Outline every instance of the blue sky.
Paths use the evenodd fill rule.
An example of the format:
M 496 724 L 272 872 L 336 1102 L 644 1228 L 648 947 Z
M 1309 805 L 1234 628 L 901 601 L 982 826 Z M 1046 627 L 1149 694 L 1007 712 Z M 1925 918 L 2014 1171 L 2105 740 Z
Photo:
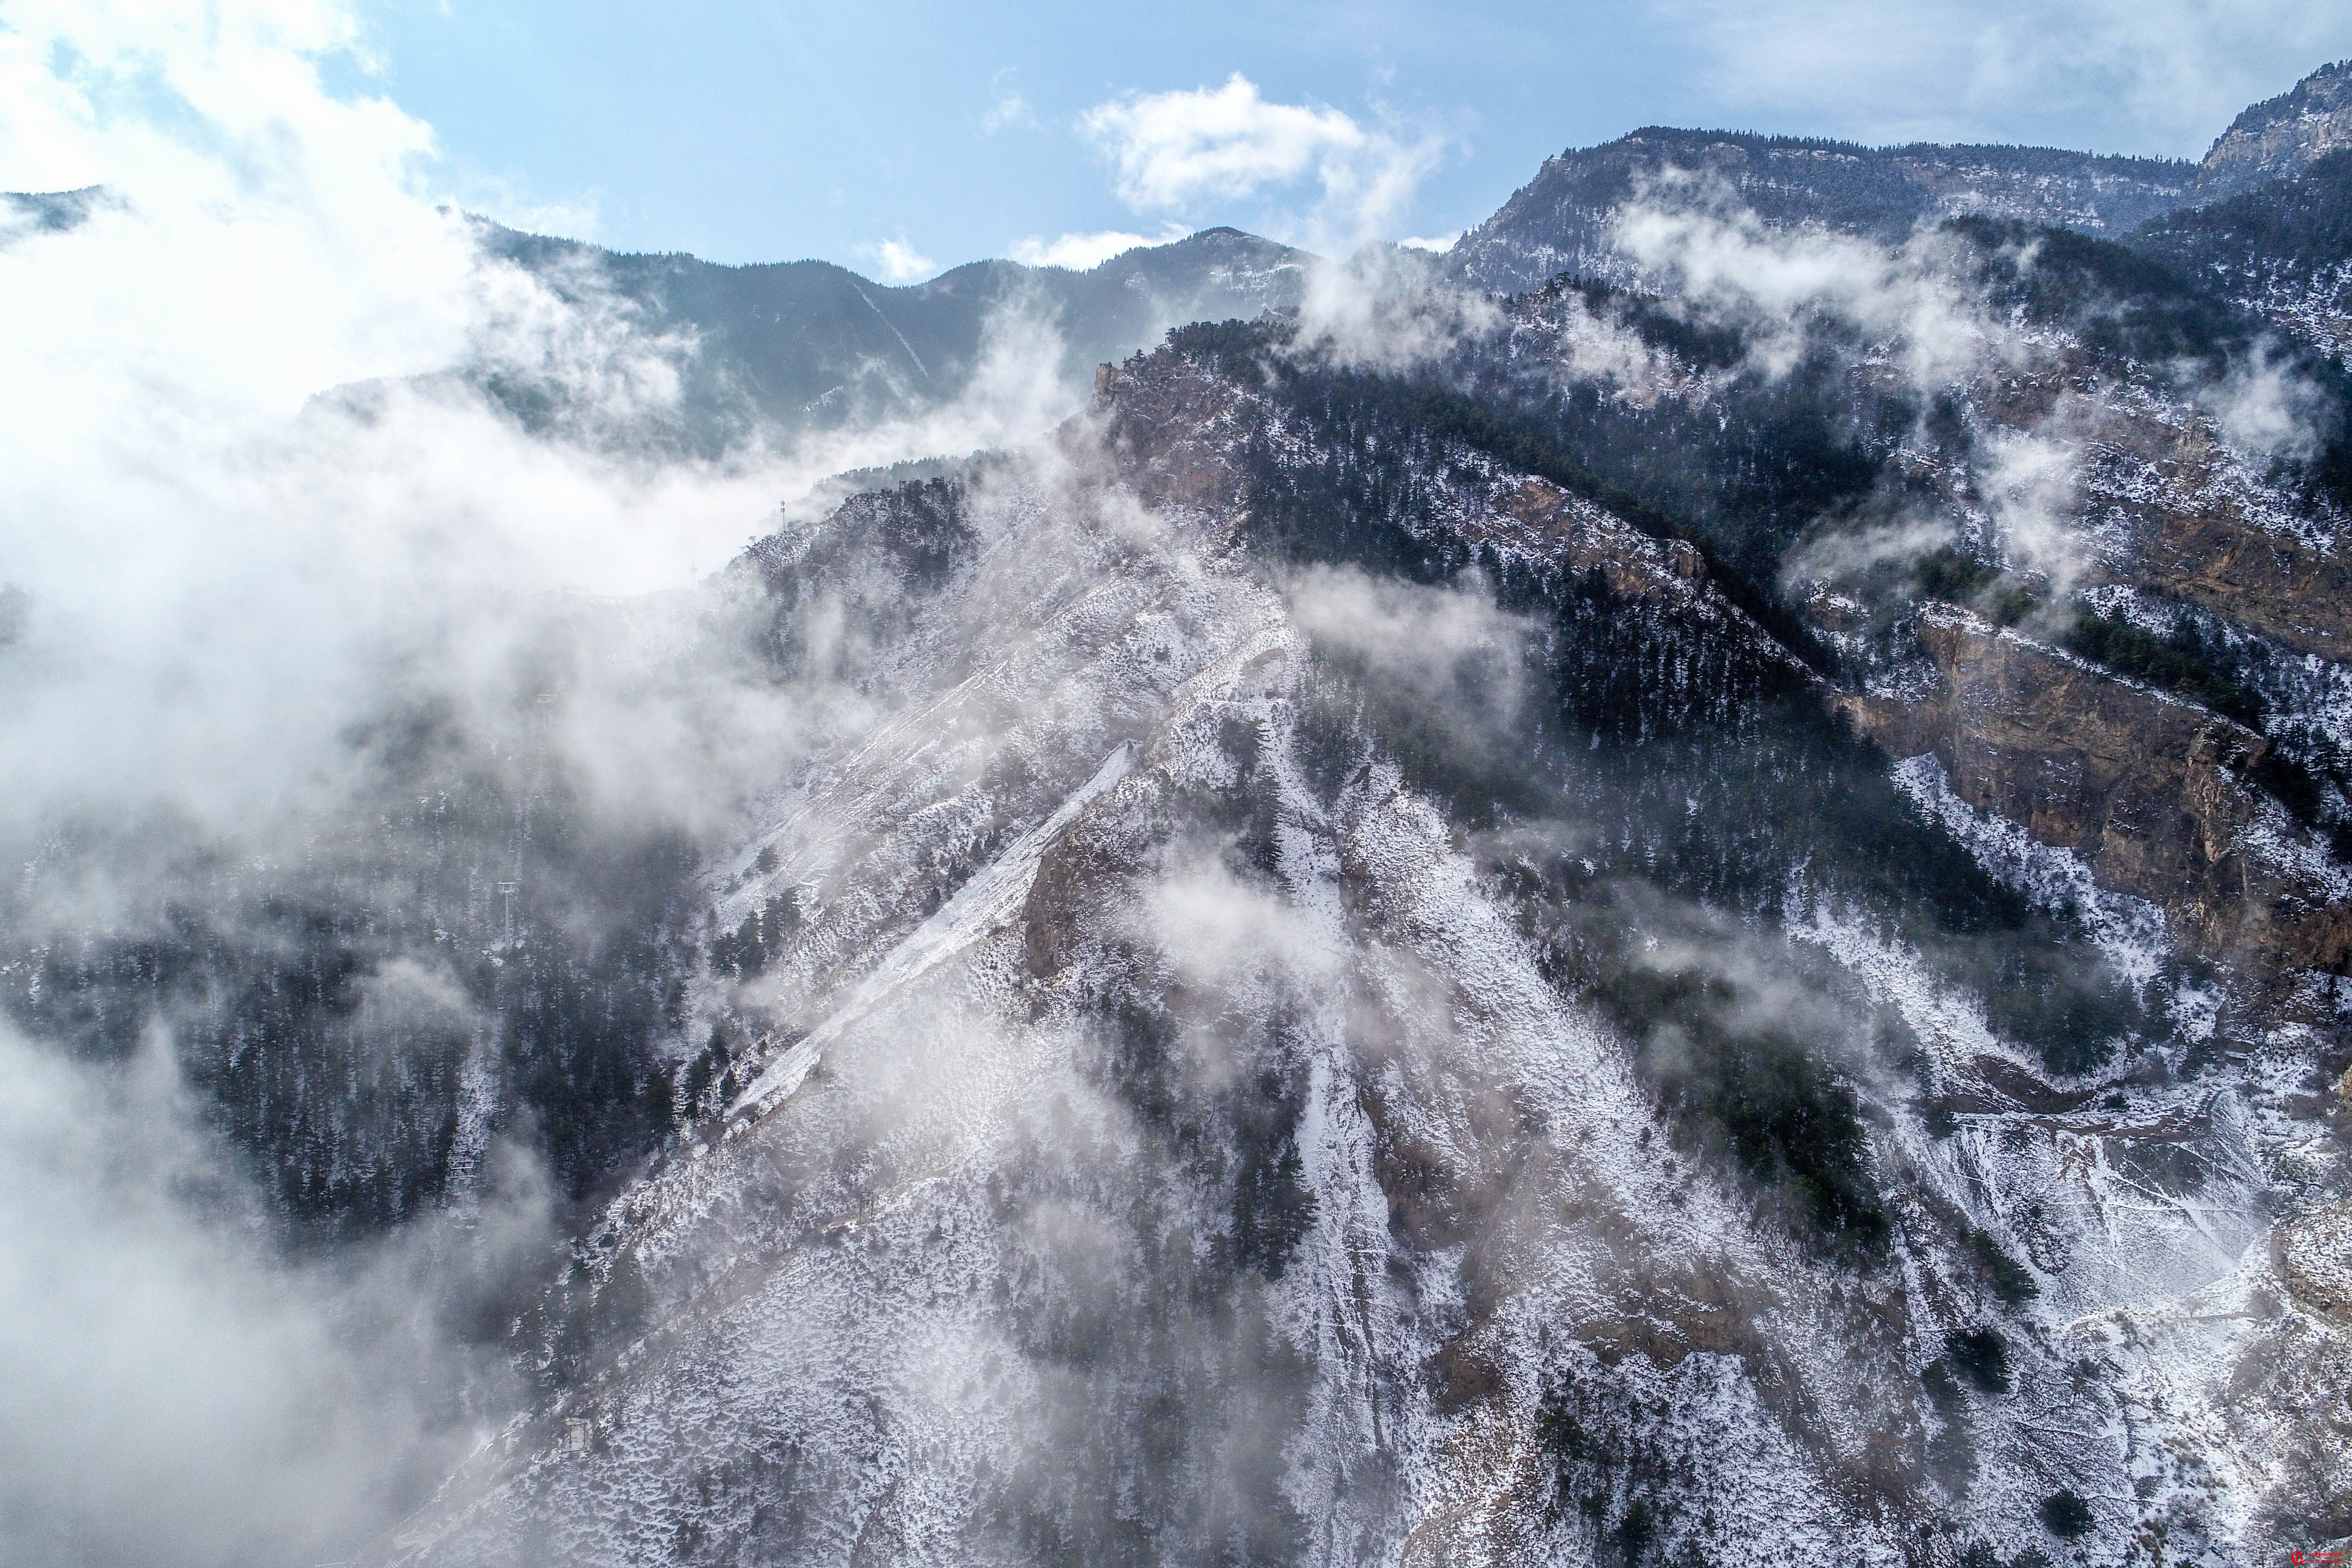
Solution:
M 1160 234 L 1223 222 L 1328 247 L 1369 237 L 1444 236 L 1492 212 L 1550 153 L 1657 122 L 1891 139 L 1993 140 L 2195 157 L 2244 102 L 2277 92 L 2322 61 L 2352 54 L 2352 7 L 2331 3 L 2080 0 L 2009 6 L 1924 0 L 1899 7 L 1843 0 L 1653 0 L 1633 4 L 1069 5 L 1065 4 L 728 5 L 706 0 L 363 0 L 373 73 L 346 69 L 351 89 L 384 92 L 436 131 L 441 179 L 472 206 L 624 248 L 680 249 L 730 262 L 816 256 L 899 279 L 986 255 L 1084 257 L 1102 244 L 1055 246 L 1064 235 Z

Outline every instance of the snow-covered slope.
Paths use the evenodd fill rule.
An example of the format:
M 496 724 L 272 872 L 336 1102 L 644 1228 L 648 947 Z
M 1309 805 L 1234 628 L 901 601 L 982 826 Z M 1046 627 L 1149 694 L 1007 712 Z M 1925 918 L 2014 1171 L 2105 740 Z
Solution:
M 2334 1156 L 2292 1112 L 2315 1041 L 2282 1026 L 2216 1071 L 2191 1059 L 2217 1044 L 2195 983 L 2150 952 L 2163 921 L 1958 804 L 1927 763 L 1907 764 L 1906 786 L 1996 877 L 2084 921 L 2168 1019 L 2135 1066 L 2069 1083 L 1999 1030 L 1928 939 L 1790 864 L 1785 916 L 1749 922 L 1715 959 L 1754 1002 L 1803 990 L 1822 1018 L 1887 1016 L 1901 1026 L 1831 1058 L 1857 1099 L 1889 1229 L 1876 1252 L 1827 1245 L 1660 1104 L 1622 1028 L 1552 969 L 1516 884 L 1332 694 L 1333 651 L 1402 627 L 1423 662 L 1472 659 L 1523 633 L 1475 584 L 1373 592 L 1347 569 L 1279 570 L 1252 550 L 1239 489 L 1210 479 L 1253 395 L 1167 353 L 1108 392 L 1153 412 L 1106 451 L 1087 426 L 959 482 L 960 550 L 907 640 L 869 655 L 896 707 L 776 803 L 772 821 L 710 872 L 721 928 L 791 889 L 801 921 L 762 974 L 707 982 L 693 1005 L 766 1039 L 731 1107 L 614 1199 L 574 1265 L 572 1331 L 595 1350 L 383 1548 L 396 1561 L 958 1563 L 1074 1561 L 1971 1563 L 2087 1547 L 2101 1560 L 2231 1561 L 2294 1538 L 2293 1506 L 2328 1495 L 2342 1465 L 2276 1389 L 2342 1400 L 2352 1370 L 2317 1262 L 2284 1273 L 2273 1217 Z M 1423 522 L 1507 563 L 1601 549 L 1623 524 L 1585 506 L 1499 506 L 1493 470 Z M 1629 535 L 1613 560 L 1640 614 L 1765 637 L 1652 542 Z M 853 575 L 857 542 L 817 536 L 773 552 L 803 566 L 797 604 Z M 1695 918 L 1661 905 L 1631 933 L 1664 972 Z

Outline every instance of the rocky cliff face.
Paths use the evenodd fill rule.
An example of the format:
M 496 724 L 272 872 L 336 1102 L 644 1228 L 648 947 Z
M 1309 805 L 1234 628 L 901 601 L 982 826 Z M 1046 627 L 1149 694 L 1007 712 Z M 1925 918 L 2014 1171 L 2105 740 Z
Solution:
M 2150 623 L 2202 616 L 2251 681 L 2279 680 L 2271 727 L 2284 736 L 2344 733 L 2334 674 L 2347 647 L 2343 524 L 2160 375 L 2057 324 L 2008 342 L 1966 375 L 1937 385 L 1938 422 L 1923 421 L 1885 350 L 1820 360 L 1818 391 L 1804 395 L 1742 363 L 1727 338 L 1643 316 L 1620 294 L 1554 289 L 1515 304 L 1497 339 L 1456 373 L 1481 385 L 1512 385 L 1572 430 L 1590 420 L 1578 457 L 1596 466 L 1618 464 L 1625 448 L 1683 443 L 1688 467 L 1660 471 L 1637 461 L 1616 470 L 1663 514 L 1676 510 L 1728 553 L 1766 531 L 1767 496 L 1707 517 L 1706 468 L 1753 461 L 1743 442 L 1706 459 L 1696 455 L 1716 427 L 1761 416 L 1792 423 L 1790 401 L 1811 395 L 1820 421 L 1845 430 L 1858 469 L 1824 471 L 1815 521 L 1774 567 L 1799 582 L 1831 578 L 1804 603 L 1809 628 L 1840 665 L 1844 704 L 1898 757 L 1937 753 L 1967 802 L 2097 865 L 2106 801 L 2116 788 L 2134 795 L 2131 829 L 2161 843 L 2144 868 L 2118 849 L 2098 879 L 2168 909 L 2185 950 L 2278 974 L 2343 968 L 2341 936 L 2320 912 L 2341 898 L 2311 809 L 2299 823 L 2280 816 L 2272 742 L 2190 700 L 2110 678 L 2054 646 L 2087 606 L 2129 603 Z M 1932 553 L 1934 572 L 1974 575 L 1983 613 L 2030 620 L 2041 641 L 1919 606 L 1937 593 L 1916 562 Z M 1958 736 L 1977 722 L 2000 728 L 2001 759 L 1961 778 Z M 2250 878 L 2227 846 L 2277 833 L 2264 863 L 2297 868 Z M 2106 773 L 2067 748 L 2078 721 L 2103 731 Z M 2238 737 L 2183 775 L 2209 727 Z M 2252 692 L 2235 697 L 2209 684 L 2200 700 L 2229 702 L 2251 724 Z M 2210 821 L 2181 837 L 2187 794 Z
M 2011 441 L 2057 434 L 2076 455 L 2068 461 L 2063 499 L 2070 535 L 2056 569 L 2075 582 L 2125 582 L 2222 616 L 2294 651 L 2336 661 L 2352 653 L 2352 565 L 2347 565 L 2339 521 L 2263 477 L 2260 456 L 2231 446 L 2213 418 L 2150 381 L 2067 348 L 2022 374 L 2004 374 L 1985 386 L 1980 405 L 1987 428 Z M 1981 504 L 1984 497 L 1954 493 L 1957 502 Z
M 2352 652 L 2352 564 L 2345 561 L 2336 535 L 2295 526 L 2292 514 L 2243 481 L 2243 471 L 2215 446 L 2210 430 L 2149 421 L 2120 430 L 2086 486 L 2086 497 L 2129 541 L 2116 564 L 2134 582 L 2227 616 L 2296 651 L 2336 661 Z
M 2278 976 L 2312 969 L 2352 973 L 2352 882 L 2249 781 L 2266 743 L 2256 734 L 2208 710 L 2102 673 L 2083 661 L 1948 607 L 1929 607 L 1916 622 L 1925 668 L 1895 672 L 1840 703 L 1895 755 L 1934 754 L 1962 801 L 2019 826 L 2036 842 L 2078 855 L 2101 884 L 2158 905 L 2194 950 Z
M 2195 184 L 2195 198 L 2200 203 L 2217 201 L 2272 180 L 2296 174 L 2327 153 L 2352 147 L 2352 61 L 2334 63 L 2310 74 L 2288 92 L 2249 107 L 2221 133 L 2203 159 Z

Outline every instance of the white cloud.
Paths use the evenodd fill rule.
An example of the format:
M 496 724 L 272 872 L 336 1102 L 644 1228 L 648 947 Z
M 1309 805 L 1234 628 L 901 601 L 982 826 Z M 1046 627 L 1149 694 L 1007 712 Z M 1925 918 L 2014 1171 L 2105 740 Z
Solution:
M 1429 293 L 1427 262 L 1406 259 L 1401 249 L 1366 245 L 1341 261 L 1319 261 L 1307 267 L 1305 296 L 1299 300 L 1301 342 L 1343 363 L 1395 374 L 1406 371 L 1499 324 L 1498 309 L 1489 295 L 1445 290 Z
M 289 1264 L 260 1245 L 248 1194 L 160 1053 L 150 1049 L 128 1072 L 108 1073 L 67 1062 L 0 1026 L 0 1384 L 8 1389 L 8 1418 L 0 1421 L 0 1558 L 10 1562 L 300 1563 L 338 1557 L 394 1522 L 478 1440 L 449 1395 L 470 1381 L 488 1415 L 520 1393 L 497 1367 L 439 1333 L 438 1312 L 453 1304 L 453 1236 L 417 1235 L 330 1268 Z M 509 1260 L 546 1252 L 543 1186 L 485 1215 Z
M 866 254 L 872 258 L 882 282 L 896 285 L 911 284 L 935 275 L 940 269 L 937 263 L 904 240 L 884 240 L 866 247 Z
M 1118 196 L 1135 209 L 1194 213 L 1209 204 L 1250 200 L 1313 180 L 1320 189 L 1307 226 L 1328 243 L 1357 240 L 1391 222 L 1435 165 L 1444 143 L 1434 137 L 1405 142 L 1381 130 L 1366 128 L 1339 108 L 1271 103 L 1238 71 L 1221 87 L 1130 96 L 1095 107 L 1081 118 L 1083 132 L 1111 162 Z
M 1708 59 L 1701 82 L 1727 119 L 1767 114 L 1790 127 L 1874 141 L 1967 140 L 2098 141 L 2101 149 L 2199 155 L 2242 106 L 2274 94 L 2352 44 L 2352 24 L 2339 8 L 2294 0 L 2257 0 L 2225 7 L 2202 0 L 2069 0 L 2032 6 L 1989 6 L 1973 0 L 1934 0 L 1896 7 L 1871 0 L 1659 0 L 1660 13 Z
M 1293 617 L 1321 648 L 1339 655 L 1384 689 L 1410 691 L 1461 741 L 1485 726 L 1498 734 L 1508 726 L 1527 696 L 1520 658 L 1533 624 L 1499 608 L 1483 583 L 1474 579 L 1460 587 L 1440 587 L 1371 576 L 1358 569 L 1316 566 L 1297 574 L 1286 587 Z
M 2286 363 L 2275 361 L 2265 349 L 2234 368 L 2221 384 L 2207 388 L 2200 400 L 2230 446 L 2260 460 L 2281 456 L 2307 459 L 2317 448 L 2324 400 L 2318 387 Z
M 1082 121 L 1087 133 L 1109 153 L 1117 168 L 1118 194 L 1137 207 L 1181 207 L 1200 200 L 1252 196 L 1264 185 L 1289 183 L 1320 164 L 1342 162 L 1360 153 L 1367 135 L 1343 110 L 1268 103 L 1251 81 L 1236 72 L 1223 87 L 1133 96 L 1087 110 Z
M 1456 230 L 1451 234 L 1435 237 L 1414 237 L 1401 238 L 1395 242 L 1402 247 L 1423 250 L 1434 253 L 1444 253 L 1451 250 L 1465 231 Z
M 1186 237 L 1191 231 L 1181 225 L 1169 225 L 1157 238 L 1126 231 L 1110 230 L 1090 233 L 1066 233 L 1050 241 L 1037 236 L 1018 240 L 1011 247 L 1010 258 L 1029 266 L 1087 270 L 1137 247 L 1168 244 Z
M 1812 314 L 1824 311 L 1852 322 L 1888 347 L 1915 385 L 1941 387 L 2016 351 L 2014 335 L 1989 318 L 1965 288 L 1939 264 L 1938 243 L 1931 235 L 1894 249 L 1847 235 L 1770 229 L 1723 189 L 1678 175 L 1637 196 L 1615 221 L 1615 240 L 1640 268 L 1645 285 L 1675 294 L 1748 329 L 1752 361 L 1775 374 L 1785 374 L 1803 348 Z M 1650 198 L 1670 195 L 1677 204 L 1698 195 L 1697 205 L 1659 205 Z
M 1036 116 L 1032 107 L 1021 93 L 1009 89 L 1000 93 L 982 117 L 981 124 L 983 133 L 992 135 L 1001 131 L 1011 127 L 1035 124 Z
M 1295 904 L 1263 888 L 1241 881 L 1217 858 L 1180 850 L 1165 875 L 1149 888 L 1141 913 L 1145 934 L 1160 945 L 1180 973 L 1196 986 L 1231 985 L 1244 976 L 1273 971 L 1309 979 L 1328 977 L 1339 959 L 1323 926 L 1302 917 Z
M 1009 67 L 995 71 L 991 78 L 992 104 L 982 116 L 981 128 L 983 134 L 992 136 L 1003 130 L 1018 126 L 1033 126 L 1038 121 L 1034 108 L 1012 82 L 1017 69 Z
M 1975 482 L 1995 523 L 2000 546 L 2014 564 L 2046 574 L 2058 595 L 2070 592 L 2086 562 L 2084 542 L 2074 522 L 2079 500 L 2081 438 L 2065 427 L 2074 411 L 2063 403 L 2043 430 L 1997 432 L 1986 439 Z

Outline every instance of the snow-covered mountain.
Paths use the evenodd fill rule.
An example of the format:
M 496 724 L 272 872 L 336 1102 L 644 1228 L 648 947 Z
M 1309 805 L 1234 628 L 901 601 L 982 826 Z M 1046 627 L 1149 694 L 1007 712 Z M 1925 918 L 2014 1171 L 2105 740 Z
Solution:
M 1045 446 L 762 544 L 736 574 L 788 648 L 814 603 L 918 605 L 864 679 L 901 695 L 901 717 L 851 736 L 706 875 L 717 929 L 787 909 L 761 963 L 699 982 L 690 1009 L 736 1026 L 735 1090 L 602 1212 L 564 1286 L 593 1326 L 555 1396 L 485 1450 L 384 1549 L 396 1561 L 1977 1561 L 2075 1547 L 2228 1552 L 2339 1498 L 2340 1451 L 2282 1408 L 2347 1376 L 2327 1289 L 2264 1249 L 2273 1203 L 2325 1185 L 2307 1086 L 2331 1058 L 2332 983 L 2300 960 L 2210 968 L 2170 910 L 2108 888 L 2104 856 L 2022 833 L 1982 803 L 1982 760 L 1927 721 L 1900 766 L 1830 722 L 1833 687 L 1717 586 L 1701 553 L 1393 401 L 1397 387 L 1279 361 L 1280 335 L 1195 332 L 1107 376 L 1093 410 Z M 2165 699 L 2084 668 L 2136 744 L 2157 747 Z M 2276 1233 L 2324 1260 L 2343 1229 L 2325 1203 Z
M 238 1152 L 273 1246 L 333 1260 L 414 1234 L 455 1343 L 509 1370 L 447 1396 L 481 1440 L 394 1496 L 342 1551 L 375 1563 L 2260 1563 L 2352 1537 L 2352 393 L 2332 300 L 2351 260 L 2336 153 L 2314 132 L 2340 70 L 2245 117 L 2197 166 L 2022 149 L 1895 148 L 1654 131 L 1553 161 L 1420 288 L 1307 271 L 1313 258 L 1225 230 L 1060 276 L 988 263 L 890 292 L 818 264 L 733 270 L 489 232 L 492 251 L 696 347 L 686 407 L 706 435 L 905 410 L 971 394 L 990 316 L 1042 295 L 1092 392 L 1045 433 L 787 515 L 690 591 L 520 606 L 496 701 L 400 687 L 339 740 L 348 809 L 270 857 L 203 840 L 184 823 L 58 822 L 0 898 L 10 1019 L 49 1048 L 130 1073 L 164 1040 L 212 1137 Z M 572 742 L 586 729 L 597 766 L 693 777 L 689 811 L 616 812 Z M 0 672 L 33 689 L 44 607 L 0 600 Z M 107 1529 L 63 1506 L 36 1522 L 58 1561 L 106 1561 Z M 551 1253 L 499 1228 L 532 1179 L 554 1220 Z

